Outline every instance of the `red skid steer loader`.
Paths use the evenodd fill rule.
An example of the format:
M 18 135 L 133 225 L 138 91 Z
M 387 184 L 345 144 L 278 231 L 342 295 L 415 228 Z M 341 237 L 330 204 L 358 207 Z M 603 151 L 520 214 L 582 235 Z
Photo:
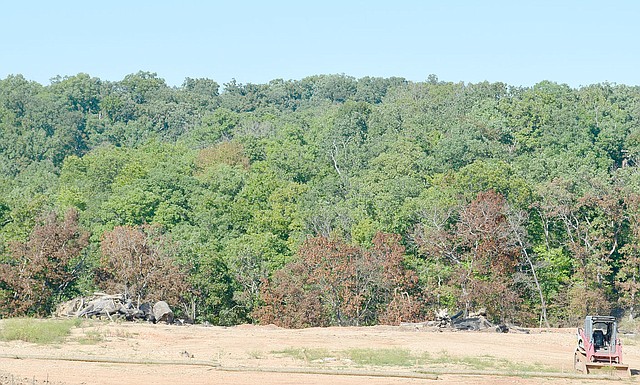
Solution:
M 585 374 L 594 373 L 610 374 L 617 377 L 626 378 L 631 377 L 629 366 L 623 363 L 621 343 L 617 335 L 617 323 L 615 317 L 605 316 L 586 316 L 584 323 L 584 328 L 578 328 L 577 335 L 578 342 L 574 355 L 574 361 L 575 369 Z

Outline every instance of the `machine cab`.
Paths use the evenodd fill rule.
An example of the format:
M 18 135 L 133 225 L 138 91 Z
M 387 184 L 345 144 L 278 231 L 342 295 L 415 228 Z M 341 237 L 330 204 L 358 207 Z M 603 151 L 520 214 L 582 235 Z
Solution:
M 617 334 L 617 323 L 615 317 L 605 316 L 585 316 L 584 335 L 588 340 L 589 344 L 593 346 L 595 352 L 612 352 L 616 350 Z

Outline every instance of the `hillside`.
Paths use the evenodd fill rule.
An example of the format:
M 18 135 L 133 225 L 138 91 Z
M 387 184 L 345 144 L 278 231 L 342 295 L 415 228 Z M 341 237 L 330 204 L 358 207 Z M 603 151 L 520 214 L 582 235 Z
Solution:
M 573 325 L 587 313 L 637 314 L 640 265 L 640 175 L 637 168 L 640 151 L 640 88 L 616 84 L 595 84 L 579 88 L 543 81 L 528 89 L 500 83 L 449 83 L 431 75 L 425 83 L 396 78 L 355 78 L 344 75 L 316 75 L 297 80 L 275 79 L 266 84 L 219 84 L 210 79 L 186 79 L 181 87 L 170 87 L 154 73 L 140 72 L 113 83 L 83 74 L 56 78 L 45 86 L 15 75 L 0 81 L 0 316 L 48 315 L 59 301 L 96 291 L 127 292 L 134 301 L 167 300 L 182 316 L 219 325 L 273 323 L 287 327 L 376 325 L 426 319 L 439 309 L 470 311 L 485 307 L 493 321 L 510 321 L 525 325 Z

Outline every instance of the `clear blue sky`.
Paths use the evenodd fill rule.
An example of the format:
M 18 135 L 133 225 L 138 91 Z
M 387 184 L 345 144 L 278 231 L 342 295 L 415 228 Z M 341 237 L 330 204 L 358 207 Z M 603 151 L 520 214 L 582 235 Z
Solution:
M 640 1 L 537 0 L 521 1 L 434 1 L 424 0 L 350 1 L 346 0 L 292 1 L 265 0 L 261 1 L 160 1 L 113 0 L 101 1 L 50 1 L 8 0 L 0 8 L 0 78 L 16 73 L 46 85 L 56 75 L 73 75 L 82 72 L 107 80 L 120 80 L 126 75 L 140 70 L 155 72 L 170 85 L 181 85 L 185 77 L 208 77 L 222 84 L 234 78 L 241 83 L 264 83 L 274 79 L 297 79 L 316 74 L 345 74 L 359 78 L 365 76 L 399 76 L 416 81 L 425 80 L 429 74 L 436 74 L 441 80 L 458 82 L 500 81 L 513 85 L 530 86 L 542 80 L 549 80 L 575 87 L 607 81 L 621 84 L 640 85 Z

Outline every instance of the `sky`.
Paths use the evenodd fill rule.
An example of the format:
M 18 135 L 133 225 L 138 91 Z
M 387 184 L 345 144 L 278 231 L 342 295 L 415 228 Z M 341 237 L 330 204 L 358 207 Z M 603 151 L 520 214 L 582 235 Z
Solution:
M 209 78 L 223 84 L 233 79 L 240 83 L 265 83 L 275 79 L 297 79 L 320 74 L 343 74 L 359 78 L 366 76 L 385 77 L 398 76 L 414 81 L 424 81 L 432 73 L 443 81 L 474 83 L 485 81 L 505 83 L 516 86 L 531 86 L 546 79 L 576 87 L 605 82 L 640 86 L 640 0 L 606 0 L 448 1 L 413 0 L 361 1 L 341 0 L 299 1 L 214 1 L 113 0 L 105 1 L 48 1 L 14 0 L 4 2 L 0 8 L 0 79 L 16 73 L 45 85 L 54 77 L 87 73 L 103 80 L 116 81 L 139 71 L 154 72 L 172 86 L 180 86 L 186 78 Z

